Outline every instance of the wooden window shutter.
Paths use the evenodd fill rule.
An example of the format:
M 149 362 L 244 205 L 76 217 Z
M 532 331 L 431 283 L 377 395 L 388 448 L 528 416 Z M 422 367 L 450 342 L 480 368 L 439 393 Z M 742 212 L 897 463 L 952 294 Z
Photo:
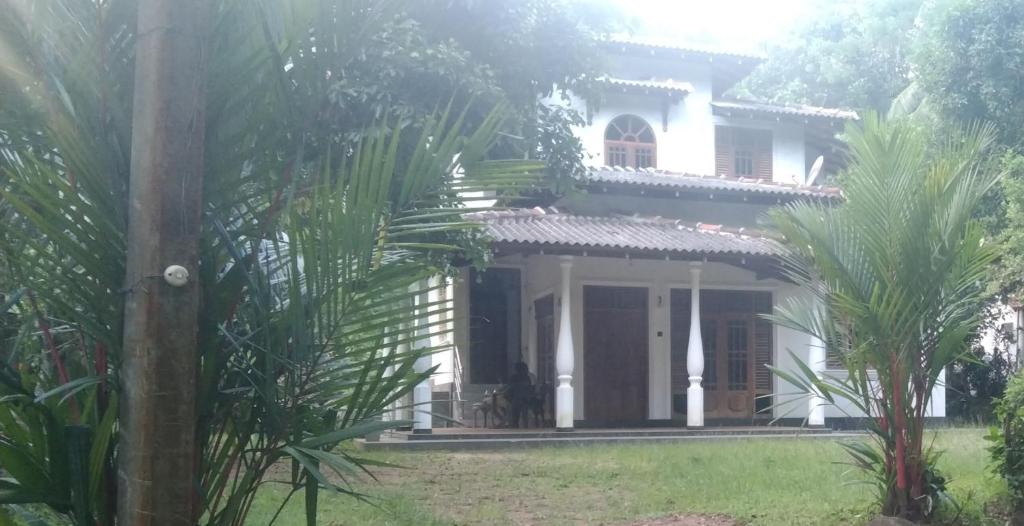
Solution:
M 756 132 L 755 147 L 755 159 L 754 174 L 758 179 L 772 180 L 772 159 L 773 155 L 772 134 L 770 131 Z
M 772 389 L 771 372 L 767 366 L 772 364 L 772 322 L 757 317 L 755 320 L 754 337 L 754 366 L 755 388 L 759 394 L 771 393 Z
M 773 313 L 773 302 L 772 293 L 762 292 L 753 294 L 753 309 L 755 314 L 754 331 L 754 367 L 755 389 L 758 394 L 767 394 L 772 392 L 772 374 L 766 365 L 773 365 L 773 323 L 759 315 Z
M 732 129 L 724 126 L 715 126 L 715 175 L 718 176 L 722 175 L 733 176 L 733 152 Z

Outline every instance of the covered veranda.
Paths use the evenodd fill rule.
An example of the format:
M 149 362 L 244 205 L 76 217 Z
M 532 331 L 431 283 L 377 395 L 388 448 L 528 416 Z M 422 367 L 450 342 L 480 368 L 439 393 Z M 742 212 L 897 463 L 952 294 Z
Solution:
M 762 232 L 655 218 L 630 216 L 588 217 L 541 209 L 489 213 L 473 218 L 485 223 L 496 259 L 486 279 L 467 269 L 454 285 L 456 358 L 463 373 L 459 387 L 463 404 L 453 410 L 453 416 L 467 426 L 474 422 L 473 404 L 502 383 L 500 371 L 523 359 L 535 375 L 537 385 L 550 385 L 549 409 L 540 430 L 472 429 L 434 429 L 434 435 L 461 436 L 460 432 L 488 438 L 572 431 L 666 436 L 707 426 L 764 429 L 779 414 L 770 407 L 770 396 L 781 389 L 765 364 L 786 364 L 777 349 L 801 350 L 809 363 L 824 367 L 821 347 L 809 345 L 808 336 L 772 326 L 761 317 L 789 295 L 801 292 L 780 277 L 775 266 L 781 245 Z M 478 341 L 497 341 L 508 337 L 507 349 L 521 349 L 521 353 L 506 353 L 495 358 L 479 351 Z M 825 424 L 821 404 L 812 400 L 798 417 L 814 427 Z M 505 274 L 491 290 L 486 280 Z M 507 329 L 503 320 L 515 318 L 515 329 Z M 487 311 L 488 300 L 497 307 Z

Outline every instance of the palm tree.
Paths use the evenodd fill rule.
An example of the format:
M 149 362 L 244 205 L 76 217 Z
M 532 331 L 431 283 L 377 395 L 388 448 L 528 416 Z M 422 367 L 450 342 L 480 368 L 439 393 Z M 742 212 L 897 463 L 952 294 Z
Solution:
M 849 129 L 850 165 L 840 179 L 846 200 L 839 206 L 798 202 L 772 212 L 771 218 L 790 248 L 784 264 L 789 277 L 807 289 L 807 297 L 793 300 L 773 314 L 777 323 L 811 334 L 825 343 L 827 351 L 844 363 L 847 375 L 819 377 L 804 364 L 798 374 L 774 371 L 806 393 L 822 396 L 828 404 L 843 399 L 871 418 L 869 428 L 875 444 L 853 443 L 846 445 L 857 466 L 874 473 L 883 514 L 918 519 L 930 513 L 941 490 L 941 480 L 934 471 L 934 453 L 925 448 L 925 417 L 932 393 L 945 367 L 968 351 L 967 339 L 980 323 L 984 274 L 997 255 L 994 244 L 985 242 L 982 229 L 972 216 L 980 200 L 1002 176 L 985 157 L 994 141 L 993 129 L 984 125 L 949 131 L 939 140 L 932 140 L 929 131 L 906 121 L 887 121 L 870 114 L 861 125 Z
M 242 525 L 259 487 L 275 479 L 304 498 L 308 522 L 314 523 L 321 488 L 362 496 L 352 480 L 369 473 L 367 464 L 337 444 L 405 422 L 381 419 L 384 412 L 430 373 L 413 370 L 417 357 L 438 350 L 414 344 L 415 351 L 395 352 L 438 328 L 428 325 L 447 305 L 414 304 L 424 281 L 479 246 L 478 226 L 462 219 L 465 212 L 483 209 L 463 195 L 512 195 L 534 182 L 544 167 L 535 162 L 488 158 L 509 114 L 504 103 L 488 108 L 482 121 L 467 123 L 471 105 L 461 94 L 449 93 L 433 115 L 412 119 L 385 109 L 374 123 L 355 125 L 334 120 L 331 76 L 340 75 L 367 37 L 395 18 L 400 2 L 275 0 L 214 2 L 209 24 L 206 127 L 199 279 L 201 294 L 198 334 L 197 496 L 190 522 L 214 525 Z M 116 513 L 120 378 L 131 128 L 135 2 L 128 0 L 0 0 L 0 42 L 0 309 L 0 334 L 15 333 L 0 345 L 0 462 L 7 478 L 0 481 L 0 502 L 23 514 L 38 513 L 41 506 L 77 524 L 114 524 Z

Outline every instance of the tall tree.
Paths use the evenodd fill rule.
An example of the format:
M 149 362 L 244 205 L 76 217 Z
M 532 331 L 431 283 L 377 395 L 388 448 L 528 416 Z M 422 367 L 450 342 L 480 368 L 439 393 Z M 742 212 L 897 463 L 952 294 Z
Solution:
M 933 0 L 926 9 L 913 60 L 915 80 L 929 96 L 929 101 L 947 117 L 962 121 L 983 120 L 996 125 L 1002 145 L 1015 149 L 1024 147 L 1024 132 L 1020 125 L 1024 117 L 1024 108 L 1019 102 L 1024 99 L 1024 3 L 1012 0 Z
M 857 0 L 853 2 L 818 2 L 812 10 L 814 16 L 798 25 L 794 34 L 769 47 L 767 62 L 757 70 L 736 90 L 737 94 L 770 100 L 776 102 L 803 103 L 822 106 L 883 110 L 887 109 L 892 100 L 909 83 L 909 63 L 914 24 L 923 0 Z
M 949 122 L 985 121 L 995 124 L 1000 145 L 998 160 L 1008 172 L 1008 177 L 988 199 L 982 213 L 991 235 L 1002 242 L 1004 251 L 996 271 L 988 276 L 994 292 L 1001 299 L 1024 297 L 1024 237 L 1021 233 L 1024 222 L 1024 135 L 1020 124 L 1024 116 L 1024 10 L 1024 4 L 1013 0 L 932 0 L 924 11 L 913 59 L 915 86 L 934 126 Z
M 211 1 L 198 83 L 181 89 L 206 88 L 205 117 L 183 110 L 165 123 L 188 122 L 203 151 L 200 205 L 160 214 L 132 200 L 146 191 L 131 173 L 135 76 L 169 64 L 139 64 L 136 0 L 0 0 L 0 75 L 0 248 L 5 336 L 0 351 L 0 453 L 6 473 L 0 504 L 41 504 L 77 524 L 113 524 L 118 518 L 112 498 L 127 491 L 114 473 L 126 448 L 118 441 L 119 413 L 127 383 L 152 381 L 119 374 L 131 341 L 123 324 L 151 312 L 126 313 L 126 289 L 139 297 L 165 285 L 156 275 L 180 257 L 198 263 L 191 275 L 200 290 L 196 360 L 190 365 L 200 394 L 195 407 L 195 507 L 174 510 L 191 524 L 242 525 L 258 489 L 279 463 L 291 467 L 278 481 L 305 500 L 308 521 L 315 521 L 319 491 L 326 489 L 361 495 L 352 478 L 366 467 L 359 457 L 335 446 L 357 436 L 403 423 L 379 421 L 386 408 L 430 373 L 414 372 L 413 363 L 426 349 L 398 354 L 444 306 L 412 310 L 410 286 L 480 252 L 478 225 L 464 221 L 462 213 L 483 208 L 465 195 L 513 195 L 537 183 L 544 164 L 502 152 L 537 152 L 522 132 L 537 109 L 507 102 L 508 89 L 491 78 L 504 61 L 476 59 L 474 47 L 436 36 L 412 15 L 420 3 L 365 0 Z M 126 277 L 130 216 L 139 212 L 181 228 L 199 213 L 198 259 L 187 246 L 138 271 L 142 282 Z M 551 91 L 546 81 L 580 74 L 571 68 L 522 83 L 540 95 Z M 173 419 L 188 413 L 162 414 L 129 406 L 120 414 Z M 161 205 L 183 198 L 180 186 L 161 196 Z M 170 338 L 190 339 L 186 329 Z M 154 120 L 142 119 L 141 135 Z M 190 317 L 187 307 L 172 316 Z

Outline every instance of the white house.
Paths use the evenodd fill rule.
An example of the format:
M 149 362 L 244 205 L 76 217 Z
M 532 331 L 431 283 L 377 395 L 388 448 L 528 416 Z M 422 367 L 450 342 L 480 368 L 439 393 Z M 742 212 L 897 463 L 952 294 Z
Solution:
M 453 352 L 433 357 L 440 370 L 432 381 L 434 393 L 449 392 L 455 417 L 472 426 L 472 404 L 507 380 L 515 363 L 525 361 L 539 384 L 549 386 L 554 427 L 673 425 L 690 427 L 765 423 L 781 417 L 818 426 L 840 424 L 839 419 L 860 416 L 843 407 L 826 407 L 804 399 L 793 407 L 774 407 L 768 395 L 792 394 L 794 389 L 764 366 L 793 367 L 790 351 L 821 372 L 830 362 L 810 336 L 772 325 L 759 316 L 802 290 L 777 275 L 778 243 L 760 230 L 759 219 L 769 207 L 792 200 L 838 200 L 840 192 L 807 178 L 817 157 L 824 156 L 824 171 L 836 169 L 836 133 L 857 114 L 839 109 L 770 105 L 726 98 L 724 93 L 762 62 L 759 56 L 630 40 L 606 41 L 613 74 L 603 79 L 604 97 L 599 106 L 570 101 L 586 115 L 587 125 L 577 130 L 593 165 L 582 195 L 569 196 L 544 209 L 522 209 L 478 215 L 491 237 L 496 264 L 483 272 L 467 268 L 442 293 L 453 300 Z M 935 391 L 930 416 L 945 416 L 944 390 Z M 416 430 L 429 433 L 430 421 L 420 421 Z

